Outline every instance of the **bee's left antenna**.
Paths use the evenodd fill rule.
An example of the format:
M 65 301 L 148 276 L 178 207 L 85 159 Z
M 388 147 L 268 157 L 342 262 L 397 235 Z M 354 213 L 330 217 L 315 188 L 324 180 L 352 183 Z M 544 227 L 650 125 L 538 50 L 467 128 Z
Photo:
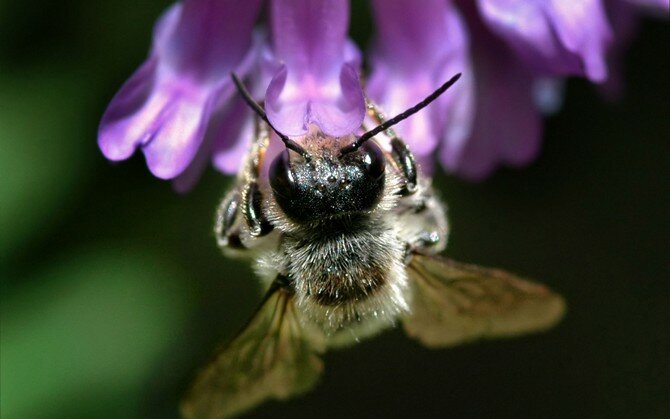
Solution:
M 269 120 L 265 111 L 252 97 L 243 83 L 235 73 L 231 73 L 231 76 L 238 91 L 246 102 L 252 109 L 279 137 L 283 142 L 287 148 L 296 152 L 302 156 L 305 160 L 309 161 L 311 158 L 307 151 L 297 143 L 284 134 L 278 131 Z
M 381 132 L 386 130 L 414 114 L 424 108 L 441 95 L 455 83 L 461 77 L 461 73 L 458 73 L 442 85 L 436 90 L 419 103 L 390 119 L 382 123 L 371 130 L 366 132 L 359 137 L 352 143 L 342 148 L 341 155 L 343 155 L 355 151 L 363 145 L 363 143 Z

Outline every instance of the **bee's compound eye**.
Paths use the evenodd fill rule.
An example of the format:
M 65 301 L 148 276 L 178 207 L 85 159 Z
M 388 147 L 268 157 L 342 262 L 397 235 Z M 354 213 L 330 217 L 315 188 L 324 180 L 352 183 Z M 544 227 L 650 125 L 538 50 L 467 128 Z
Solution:
M 375 142 L 371 141 L 367 141 L 361 148 L 363 155 L 363 168 L 366 175 L 372 180 L 377 180 L 383 176 L 385 172 L 385 157 L 383 152 Z
M 271 187 L 275 195 L 290 199 L 294 194 L 296 189 L 295 179 L 289 163 L 289 154 L 288 150 L 285 150 L 273 160 L 269 169 L 269 179 Z

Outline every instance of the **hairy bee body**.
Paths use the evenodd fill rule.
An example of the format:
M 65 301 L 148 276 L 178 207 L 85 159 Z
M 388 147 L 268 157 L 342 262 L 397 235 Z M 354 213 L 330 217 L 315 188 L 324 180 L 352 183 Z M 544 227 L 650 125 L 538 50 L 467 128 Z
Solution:
M 334 331 L 366 318 L 374 316 L 390 324 L 399 313 L 407 310 L 406 295 L 407 281 L 403 263 L 404 249 L 398 241 L 396 231 L 388 221 L 375 215 L 370 215 L 355 219 L 331 221 L 295 234 L 286 235 L 280 250 L 285 258 L 288 277 L 293 279 L 292 286 L 296 296 L 296 304 L 310 319 L 325 327 L 326 331 Z
M 446 347 L 483 338 L 505 337 L 551 328 L 565 312 L 562 298 L 544 286 L 499 270 L 464 264 L 436 255 L 446 247 L 448 232 L 446 209 L 416 165 L 408 146 L 388 128 L 427 105 L 457 80 L 458 75 L 419 104 L 386 122 L 370 103 L 368 122 L 379 125 L 360 136 L 328 137 L 314 127 L 305 137 L 292 139 L 275 132 L 273 142 L 283 141 L 286 148 L 274 153 L 267 117 L 234 77 L 246 99 L 258 114 L 256 136 L 233 188 L 222 201 L 216 214 L 215 235 L 225 254 L 251 258 L 266 287 L 265 296 L 245 329 L 218 351 L 213 361 L 199 373 L 181 407 L 186 418 L 218 418 L 236 415 L 268 399 L 282 399 L 303 393 L 315 385 L 323 369 L 320 356 L 327 348 L 354 343 L 399 322 L 409 336 L 429 347 Z
M 223 219 L 228 215 L 231 199 L 225 198 L 219 210 L 216 231 L 225 250 L 229 248 L 231 242 L 238 243 L 236 253 L 256 260 L 258 271 L 271 281 L 278 275 L 283 276 L 285 286 L 295 297 L 296 306 L 305 317 L 318 325 L 330 336 L 344 329 L 353 330 L 351 338 L 356 339 L 394 323 L 399 315 L 408 311 L 408 299 L 406 266 L 409 248 L 419 242 L 423 237 L 432 236 L 429 252 L 441 251 L 446 241 L 447 225 L 442 204 L 435 198 L 426 180 L 420 180 L 415 193 L 402 195 L 405 183 L 394 164 L 384 164 L 383 182 L 378 200 L 372 208 L 362 211 L 342 211 L 310 218 L 307 222 L 299 219 L 307 210 L 294 211 L 298 216 L 289 217 L 275 199 L 267 176 L 259 176 L 254 180 L 258 185 L 258 203 L 263 215 L 263 222 L 271 226 L 271 234 L 254 236 L 247 219 L 249 215 L 238 217 L 233 225 L 225 229 Z M 314 131 L 301 142 L 313 157 L 310 178 L 324 178 L 325 182 L 336 183 L 338 188 L 346 188 L 344 181 L 347 173 L 335 173 L 333 161 L 342 139 L 335 139 Z M 244 196 L 238 184 L 227 196 Z M 369 321 L 375 328 L 365 326 L 366 332 L 357 332 L 359 324 Z M 239 252 L 240 247 L 248 248 L 249 252 Z

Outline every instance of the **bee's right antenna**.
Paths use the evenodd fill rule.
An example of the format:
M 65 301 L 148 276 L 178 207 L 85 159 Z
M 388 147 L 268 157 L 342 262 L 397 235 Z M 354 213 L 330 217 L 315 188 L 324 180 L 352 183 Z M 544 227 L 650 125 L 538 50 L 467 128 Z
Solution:
M 347 146 L 343 147 L 340 154 L 343 155 L 355 151 L 363 145 L 363 143 L 381 132 L 386 130 L 424 108 L 436 99 L 448 89 L 461 77 L 461 73 L 458 73 L 446 82 L 423 100 L 414 106 L 386 121 L 371 130 L 364 133 L 353 142 Z
M 238 91 L 245 101 L 260 118 L 267 123 L 270 128 L 276 133 L 283 142 L 287 148 L 299 153 L 307 162 L 312 158 L 307 151 L 297 143 L 284 134 L 278 131 L 269 120 L 266 113 L 263 109 L 253 98 L 237 75 L 231 72 L 231 76 Z

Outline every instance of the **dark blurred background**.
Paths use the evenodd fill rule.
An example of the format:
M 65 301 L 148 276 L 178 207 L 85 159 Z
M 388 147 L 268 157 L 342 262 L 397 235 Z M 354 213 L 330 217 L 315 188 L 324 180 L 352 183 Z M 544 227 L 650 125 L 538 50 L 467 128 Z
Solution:
M 1 406 L 2 418 L 176 417 L 177 399 L 194 371 L 220 341 L 232 335 L 247 318 L 260 298 L 258 282 L 246 264 L 221 257 L 211 233 L 214 208 L 231 181 L 210 170 L 194 191 L 182 197 L 147 172 L 141 155 L 116 166 L 104 160 L 96 145 L 97 124 L 107 102 L 147 54 L 153 21 L 170 2 L 164 0 L 64 1 L 0 0 L 0 148 Z M 565 295 L 570 310 L 563 324 L 548 333 L 499 342 L 484 342 L 448 350 L 428 351 L 394 330 L 347 350 L 327 354 L 323 382 L 313 393 L 287 403 L 266 403 L 249 417 L 653 417 L 670 418 L 670 279 L 669 248 L 670 32 L 667 22 L 646 20 L 625 60 L 625 94 L 616 102 L 608 102 L 596 87 L 578 79 L 568 82 L 564 109 L 546 122 L 545 148 L 539 160 L 524 170 L 501 170 L 484 183 L 472 184 L 440 173 L 435 180 L 449 204 L 453 231 L 448 252 L 457 259 L 505 268 L 542 280 Z M 363 46 L 369 41 L 369 14 L 363 2 L 355 2 L 352 33 Z

